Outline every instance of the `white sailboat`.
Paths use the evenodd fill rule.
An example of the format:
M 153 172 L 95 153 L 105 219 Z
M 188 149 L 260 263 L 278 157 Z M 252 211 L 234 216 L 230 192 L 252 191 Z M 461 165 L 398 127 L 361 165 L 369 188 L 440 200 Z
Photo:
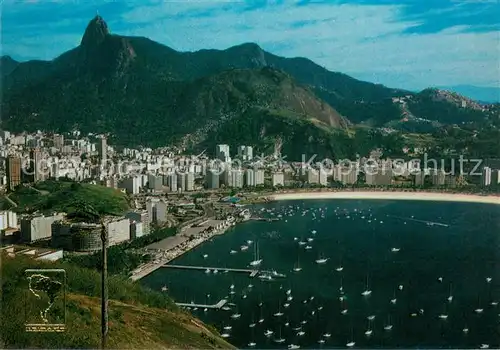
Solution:
M 445 311 L 439 315 L 438 314 L 438 318 L 444 321 L 447 320 L 448 316 L 446 309 L 447 309 L 446 304 L 444 306 Z
M 352 348 L 355 344 L 353 337 L 353 328 L 351 324 L 351 338 L 350 342 L 349 342 L 345 345 L 350 348 Z
M 262 324 L 264 322 L 263 311 L 261 307 L 260 309 L 260 317 L 258 321 L 259 324 Z M 260 307 L 262 303 L 259 303 L 259 305 Z
M 324 264 L 330 259 L 328 258 L 322 257 L 321 254 L 318 259 L 316 261 L 317 264 Z
M 368 324 L 368 328 L 365 332 L 365 335 L 368 337 L 372 336 L 373 332 L 371 325 L 372 321 L 372 320 L 369 319 Z
M 241 315 L 236 309 L 235 314 L 234 312 L 231 316 L 231 319 L 235 320 L 240 318 L 241 316 Z
M 298 253 L 297 259 L 297 263 L 295 267 L 294 265 L 293 271 L 295 272 L 299 272 L 303 269 L 300 266 L 300 256 Z
M 250 266 L 254 266 L 252 267 L 258 266 L 262 263 L 263 259 L 260 259 L 259 256 L 259 244 L 257 241 L 257 244 L 255 246 L 255 256 L 254 260 L 250 262 Z
M 264 333 L 265 336 L 269 338 L 274 332 L 270 330 L 266 330 Z
M 255 347 L 256 345 L 254 338 L 255 338 L 255 332 L 253 328 L 252 331 L 252 340 L 248 343 L 248 347 L 251 348 Z
M 284 315 L 283 314 L 285 313 L 281 312 L 281 305 L 279 302 L 279 308 L 278 312 L 274 313 L 275 318 L 276 317 L 280 317 Z
M 254 318 L 254 314 L 252 312 L 252 323 L 249 324 L 249 328 L 254 328 L 256 325 Z
M 348 313 L 348 309 L 346 308 L 344 304 L 345 300 L 342 296 L 341 305 L 341 313 L 342 315 L 346 315 Z
M 281 344 L 285 342 L 286 340 L 282 337 L 281 332 L 281 328 L 280 326 L 279 334 L 279 338 L 275 338 L 274 341 L 275 342 L 279 344 Z
M 369 288 L 368 277 L 367 275 L 366 283 L 366 287 L 365 289 L 361 294 L 366 297 L 370 295 L 371 295 L 372 291 Z
M 339 266 L 335 269 L 338 273 L 339 272 L 343 271 L 342 260 L 342 258 L 340 258 L 339 261 Z
M 391 331 L 393 327 L 392 322 L 391 324 L 391 319 L 390 314 L 388 317 L 388 321 L 384 327 L 384 330 L 387 331 Z
M 450 282 L 449 295 L 447 299 L 450 304 L 453 300 L 452 289 L 452 285 Z
M 478 307 L 479 308 L 477 308 L 473 311 L 477 314 L 479 314 L 483 313 L 484 309 L 479 306 Z M 481 305 L 480 304 L 480 300 L 478 300 L 478 305 Z
M 396 294 L 396 290 L 394 290 L 393 297 L 390 302 L 391 302 L 391 304 L 395 305 L 397 301 Z

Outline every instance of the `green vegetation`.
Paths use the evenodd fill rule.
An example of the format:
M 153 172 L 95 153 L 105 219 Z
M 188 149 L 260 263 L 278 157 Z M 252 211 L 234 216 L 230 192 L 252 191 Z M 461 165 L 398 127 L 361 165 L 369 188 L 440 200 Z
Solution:
M 255 155 L 263 153 L 268 154 L 273 152 L 277 138 L 282 142 L 281 154 L 287 156 L 287 161 L 301 161 L 304 153 L 307 159 L 317 153 L 317 161 L 324 158 L 337 159 L 356 159 L 356 154 L 368 154 L 373 148 L 381 148 L 386 156 L 390 156 L 394 154 L 399 155 L 405 143 L 401 133 L 395 133 L 386 135 L 374 129 L 358 127 L 345 131 L 329 127 L 310 120 L 306 117 L 298 117 L 297 113 L 282 110 L 249 109 L 247 112 L 221 125 L 217 129 L 210 132 L 205 140 L 195 151 L 206 149 L 210 151 L 215 149 L 215 144 L 226 143 L 232 148 L 242 144 L 253 144 Z
M 119 275 L 128 276 L 132 270 L 136 268 L 141 264 L 150 261 L 151 258 L 149 254 L 136 250 L 176 234 L 177 228 L 164 228 L 162 229 L 156 229 L 148 235 L 134 239 L 134 240 L 117 245 L 108 248 L 108 273 L 112 275 Z M 89 255 L 73 254 L 68 254 L 64 260 L 81 267 L 93 269 L 101 271 L 102 263 L 102 256 L 100 251 Z
M 11 199 L 19 205 L 10 209 L 20 212 L 32 213 L 36 211 L 47 212 L 64 212 L 71 213 L 80 209 L 77 207 L 83 203 L 94 208 L 98 213 L 110 213 L 121 214 L 129 208 L 127 196 L 118 190 L 102 186 L 80 183 L 69 181 L 62 181 L 48 180 L 34 185 L 34 188 L 21 186 L 9 195 Z M 12 206 L 8 202 L 3 201 L 4 210 Z
M 2 311 L 0 334 L 2 348 L 98 348 L 100 343 L 100 274 L 96 271 L 80 268 L 68 263 L 34 261 L 26 257 L 9 258 L 3 254 L 2 259 L 1 281 L 2 293 L 1 307 Z M 110 276 L 109 281 L 109 338 L 108 343 L 110 348 L 214 348 L 218 347 L 227 348 L 232 347 L 222 340 L 210 328 L 191 316 L 179 310 L 166 294 L 154 291 L 131 282 L 120 276 Z M 24 299 L 26 283 L 23 271 L 28 268 L 62 268 L 66 270 L 67 279 L 66 300 L 66 331 L 62 333 L 28 333 L 24 331 L 25 303 Z M 62 307 L 62 303 L 56 302 L 51 310 L 56 311 Z M 27 307 L 36 307 L 36 305 L 27 305 Z
M 5 92 L 0 106 L 6 128 L 13 131 L 49 130 L 63 132 L 71 130 L 76 126 L 83 132 L 109 132 L 117 137 L 111 143 L 129 146 L 162 146 L 169 143 L 199 149 L 217 142 L 234 143 L 238 136 L 246 136 L 240 141 L 257 146 L 259 152 L 273 149 L 275 143 L 282 143 L 282 154 L 292 157 L 305 154 L 344 158 L 354 152 L 353 146 L 370 140 L 355 141 L 343 132 L 348 125 L 347 119 L 356 124 L 371 127 L 391 126 L 406 133 L 432 133 L 445 124 L 456 124 L 471 131 L 499 130 L 498 107 L 483 111 L 472 108 L 462 108 L 459 95 L 452 100 L 440 98 L 435 90 L 427 89 L 418 94 L 358 80 L 341 73 L 331 72 L 304 58 L 284 58 L 265 52 L 257 44 L 244 44 L 224 50 L 202 50 L 197 52 L 183 53 L 144 38 L 110 35 L 102 19 L 93 19 L 86 31 L 100 33 L 97 37 L 87 36 L 85 44 L 65 53 L 52 62 L 36 61 L 20 63 L 8 58 L 2 59 L 6 66 L 2 81 Z M 494 134 L 486 132 L 466 148 L 474 152 L 499 153 Z M 392 97 L 408 96 L 407 106 L 392 102 Z M 391 138 L 382 139 L 382 145 L 391 153 L 393 147 Z M 401 123 L 402 116 L 411 114 L 415 117 Z M 417 118 L 425 118 L 432 122 L 425 122 Z M 220 135 L 215 142 L 214 135 Z

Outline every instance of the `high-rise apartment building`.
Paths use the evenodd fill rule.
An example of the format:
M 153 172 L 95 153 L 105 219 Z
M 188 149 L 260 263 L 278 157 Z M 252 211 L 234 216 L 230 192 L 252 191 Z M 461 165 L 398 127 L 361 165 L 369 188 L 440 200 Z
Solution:
M 444 169 L 433 169 L 432 175 L 431 176 L 432 184 L 435 186 L 441 186 L 445 185 L 446 179 L 446 173 Z
M 280 186 L 284 186 L 284 173 L 282 172 L 276 172 L 272 174 L 272 185 L 273 187 Z
M 216 146 L 216 158 L 222 161 L 227 163 L 231 161 L 230 154 L 230 150 L 229 145 L 223 144 L 221 144 Z
M 194 189 L 194 173 L 190 172 L 182 172 L 177 175 L 177 185 L 179 189 L 184 192 L 187 191 L 193 191 Z
M 163 177 L 161 176 L 157 176 L 152 174 L 148 174 L 148 188 L 154 191 L 161 191 L 163 187 Z
M 245 186 L 252 187 L 256 185 L 255 176 L 255 171 L 252 169 L 246 169 L 245 172 L 244 176 L 245 180 Z
M 62 148 L 64 145 L 64 136 L 60 134 L 54 134 L 53 139 L 54 147 L 59 148 L 57 149 L 62 149 Z
M 481 185 L 484 186 L 488 186 L 491 184 L 492 174 L 492 169 L 489 167 L 484 167 L 482 171 L 481 178 Z
M 161 224 L 167 222 L 168 205 L 163 201 L 155 198 L 147 201 L 146 204 L 146 209 L 148 213 L 149 223 Z
M 209 189 L 218 189 L 220 185 L 220 177 L 218 173 L 219 172 L 213 172 L 209 170 L 210 171 L 207 171 L 205 178 L 206 187 Z
M 39 148 L 35 148 L 30 151 L 29 155 L 30 161 L 30 166 L 31 180 L 34 182 L 43 181 L 48 174 L 47 163 L 43 161 L 41 150 Z
M 229 181 L 228 186 L 234 188 L 239 188 L 243 187 L 243 179 L 244 175 L 242 170 L 236 169 L 231 169 L 230 172 L 231 175 Z
M 6 162 L 7 184 L 8 190 L 13 191 L 21 182 L 21 158 L 17 156 L 8 156 Z
M 358 169 L 356 165 L 357 164 L 351 163 L 350 166 L 343 166 L 339 164 L 334 167 L 334 180 L 340 182 L 344 184 L 353 184 L 357 182 L 358 173 Z
M 313 168 L 308 168 L 310 169 L 307 169 L 303 180 L 309 184 L 319 184 L 319 174 L 318 170 Z
M 418 186 L 422 186 L 426 183 L 425 182 L 426 175 L 424 170 L 420 170 L 420 171 L 415 173 L 415 185 Z
M 248 146 L 242 145 L 238 147 L 238 158 L 244 161 L 249 161 L 253 159 L 253 148 L 250 146 Z
M 500 184 L 500 170 L 496 169 L 494 170 L 492 170 L 491 177 L 491 185 L 496 185 Z
M 260 169 L 254 171 L 255 177 L 255 184 L 256 186 L 260 185 L 264 185 L 264 170 Z
M 328 174 L 326 170 L 322 169 L 321 168 L 318 172 L 319 178 L 319 184 L 322 186 L 327 186 L 328 184 L 327 178 Z
M 97 149 L 101 164 L 105 163 L 107 159 L 107 140 L 103 135 L 98 141 L 97 145 Z
M 193 172 L 189 172 L 185 174 L 187 175 L 186 176 L 185 181 L 186 179 L 185 187 L 185 191 L 194 191 L 195 176 Z

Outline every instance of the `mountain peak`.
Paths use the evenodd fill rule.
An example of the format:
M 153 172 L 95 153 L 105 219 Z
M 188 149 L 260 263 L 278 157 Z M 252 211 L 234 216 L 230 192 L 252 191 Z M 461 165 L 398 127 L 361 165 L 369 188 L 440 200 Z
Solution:
M 102 17 L 97 14 L 89 23 L 86 28 L 85 32 L 82 38 L 81 43 L 82 46 L 96 46 L 103 42 L 107 35 L 109 35 L 109 31 L 108 27 L 106 23 Z

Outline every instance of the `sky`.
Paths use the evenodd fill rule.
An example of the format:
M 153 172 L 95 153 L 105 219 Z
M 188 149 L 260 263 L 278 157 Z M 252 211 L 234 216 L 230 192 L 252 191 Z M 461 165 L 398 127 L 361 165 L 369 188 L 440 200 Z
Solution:
M 500 0 L 415 0 L 395 1 L 391 0 L 271 1 L 207 1 L 103 0 L 59 1 L 39 0 L 4 0 L 1 6 L 1 53 L 22 61 L 33 59 L 49 60 L 78 45 L 89 21 L 98 13 L 104 18 L 113 34 L 147 37 L 179 51 L 195 51 L 201 49 L 223 49 L 246 42 L 255 42 L 268 52 L 285 57 L 306 57 L 330 70 L 348 74 L 356 78 L 399 88 L 418 90 L 431 86 L 471 85 L 500 88 Z

